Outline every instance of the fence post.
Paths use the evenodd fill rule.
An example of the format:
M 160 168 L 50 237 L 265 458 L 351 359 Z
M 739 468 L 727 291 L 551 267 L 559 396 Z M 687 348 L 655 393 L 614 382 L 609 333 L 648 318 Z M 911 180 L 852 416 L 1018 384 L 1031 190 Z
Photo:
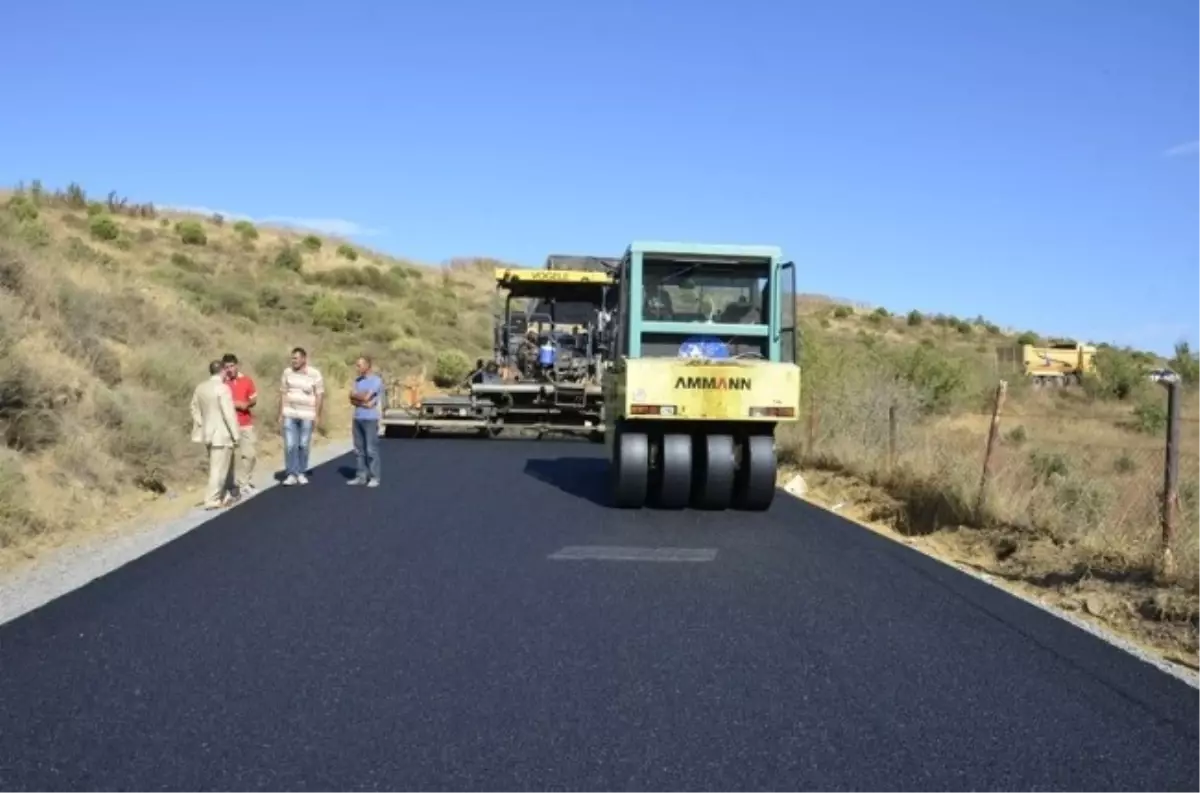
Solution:
M 808 436 L 807 441 L 807 454 L 812 456 L 815 445 L 817 423 L 815 390 L 809 389 L 808 393 L 809 399 L 808 421 L 807 432 Z
M 1173 557 L 1173 548 L 1175 540 L 1178 516 L 1178 484 L 1179 472 L 1180 414 L 1179 396 L 1180 386 L 1178 379 L 1164 383 L 1168 394 L 1164 476 L 1161 506 L 1161 526 L 1162 530 L 1160 575 L 1167 579 L 1175 575 L 1175 561 Z
M 887 470 L 890 472 L 894 470 L 897 450 L 897 411 L 895 403 L 891 403 L 888 407 L 888 440 L 887 463 Z
M 976 520 L 982 522 L 987 489 L 991 474 L 992 459 L 999 428 L 999 421 L 1006 395 L 1007 385 L 1006 380 L 1000 380 L 996 390 L 990 426 L 986 446 L 985 454 L 975 510 Z

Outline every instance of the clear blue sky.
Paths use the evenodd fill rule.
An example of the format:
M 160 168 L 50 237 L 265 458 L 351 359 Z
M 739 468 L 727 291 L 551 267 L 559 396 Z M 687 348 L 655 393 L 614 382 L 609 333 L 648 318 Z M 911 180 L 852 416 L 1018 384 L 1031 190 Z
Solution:
M 480 254 L 537 265 L 549 251 L 616 255 L 633 238 L 780 244 L 800 264 L 801 288 L 887 306 L 985 316 L 1003 324 L 1166 351 L 1181 336 L 1196 346 L 1198 327 L 1198 13 L 1196 0 L 910 0 L 553 3 L 524 0 L 423 3 L 214 0 L 204 5 L 42 0 L 8 4 L 1 89 L 0 181 L 79 182 L 94 192 L 265 217 L 340 219 L 365 231 L 358 241 L 425 261 Z

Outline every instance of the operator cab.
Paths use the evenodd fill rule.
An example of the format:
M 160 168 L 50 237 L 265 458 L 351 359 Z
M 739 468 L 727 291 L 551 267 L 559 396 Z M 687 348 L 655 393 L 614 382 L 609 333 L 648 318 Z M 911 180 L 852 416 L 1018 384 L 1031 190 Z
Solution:
M 742 358 L 794 362 L 796 342 L 794 264 L 782 261 L 778 248 L 762 246 L 713 246 L 663 243 L 634 243 L 621 260 L 621 279 L 628 287 L 621 290 L 616 328 L 618 355 L 628 357 L 671 357 Z

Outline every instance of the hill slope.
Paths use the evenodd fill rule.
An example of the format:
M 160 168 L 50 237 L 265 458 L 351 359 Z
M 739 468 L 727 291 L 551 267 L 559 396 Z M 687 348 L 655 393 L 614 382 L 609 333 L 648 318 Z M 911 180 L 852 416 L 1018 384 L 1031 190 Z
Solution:
M 390 372 L 435 368 L 441 352 L 443 364 L 459 371 L 491 346 L 490 272 L 469 261 L 442 271 L 360 250 L 346 244 L 297 232 L 161 213 L 152 207 L 97 203 L 75 189 L 56 196 L 36 193 L 5 197 L 0 219 L 0 420 L 6 443 L 0 454 L 0 547 L 29 549 L 33 540 L 52 538 L 136 512 L 146 501 L 201 480 L 201 452 L 189 440 L 191 388 L 206 376 L 207 361 L 233 351 L 261 387 L 259 416 L 273 416 L 278 404 L 272 385 L 282 371 L 292 346 L 304 346 L 331 384 L 328 434 L 345 436 L 345 389 L 355 356 L 370 353 Z M 279 439 L 264 432 L 263 455 L 278 455 Z

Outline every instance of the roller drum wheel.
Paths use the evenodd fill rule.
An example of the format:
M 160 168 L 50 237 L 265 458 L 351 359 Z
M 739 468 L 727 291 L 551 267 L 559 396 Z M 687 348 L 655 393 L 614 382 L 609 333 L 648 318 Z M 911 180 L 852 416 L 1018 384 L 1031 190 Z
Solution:
M 692 500 L 696 508 L 718 510 L 727 509 L 731 504 L 733 496 L 735 480 L 735 462 L 733 437 L 726 435 L 707 435 L 697 438 Z
M 618 431 L 615 441 L 611 466 L 611 488 L 614 505 L 620 508 L 638 508 L 644 506 L 647 496 L 649 473 L 649 443 L 645 433 L 622 431 Z
M 662 437 L 658 465 L 654 472 L 653 483 L 654 505 L 666 509 L 681 509 L 688 505 L 692 489 L 692 438 L 685 434 L 668 434 Z
M 770 436 L 752 436 L 747 438 L 743 446 L 742 463 L 738 471 L 735 486 L 735 505 L 737 509 L 753 511 L 763 511 L 768 509 L 773 501 L 776 491 L 777 458 L 774 438 Z

